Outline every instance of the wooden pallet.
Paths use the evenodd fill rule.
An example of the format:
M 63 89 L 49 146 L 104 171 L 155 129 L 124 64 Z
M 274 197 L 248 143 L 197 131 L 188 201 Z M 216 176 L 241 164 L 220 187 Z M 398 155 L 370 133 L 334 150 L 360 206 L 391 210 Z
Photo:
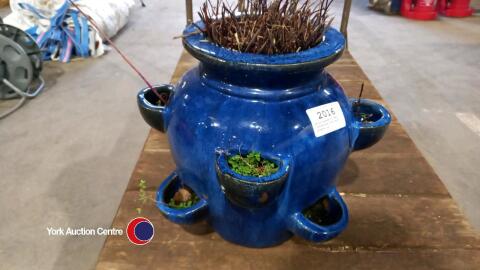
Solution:
M 150 219 L 155 226 L 155 236 L 152 242 L 144 246 L 136 246 L 130 243 L 125 236 L 111 236 L 107 238 L 98 260 L 96 269 L 313 269 L 480 269 L 480 238 L 470 226 L 440 180 L 394 116 L 392 123 L 383 140 L 371 148 L 352 154 L 338 180 L 338 186 L 350 209 L 350 222 L 348 228 L 338 237 L 323 244 L 313 244 L 295 237 L 280 246 L 263 249 L 255 249 L 238 246 L 225 241 L 215 233 L 200 235 L 191 234 L 165 219 L 153 204 L 143 207 L 142 215 Z M 135 199 L 138 193 L 137 184 L 139 179 L 149 180 L 148 190 L 153 195 L 159 184 L 175 167 L 170 155 L 169 146 L 165 135 L 151 130 L 112 224 L 116 228 L 125 228 L 129 220 L 137 216 Z M 365 81 L 364 97 L 384 103 L 379 94 L 350 54 L 346 52 L 342 58 L 327 69 L 342 85 L 349 96 L 357 96 L 361 83 Z M 171 81 L 176 82 L 186 70 L 197 63 L 189 54 L 183 53 Z

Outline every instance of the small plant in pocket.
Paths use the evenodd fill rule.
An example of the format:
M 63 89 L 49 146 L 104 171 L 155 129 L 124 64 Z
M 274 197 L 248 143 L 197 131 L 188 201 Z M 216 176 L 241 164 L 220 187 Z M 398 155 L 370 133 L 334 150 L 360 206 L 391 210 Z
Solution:
M 356 115 L 356 120 L 362 123 L 372 123 L 373 121 L 371 120 L 373 116 L 373 114 L 370 114 L 362 112 Z
M 252 151 L 245 155 L 239 154 L 228 157 L 228 163 L 232 170 L 239 174 L 247 176 L 262 177 L 272 175 L 278 171 L 278 166 L 273 162 L 267 159 L 263 158 L 259 152 Z
M 190 207 L 194 205 L 200 200 L 198 196 L 187 188 L 183 187 L 176 191 L 174 195 L 170 200 L 168 204 L 170 207 L 178 209 L 182 209 Z
M 189 188 L 185 186 L 178 189 L 174 194 L 172 198 L 168 201 L 168 206 L 172 208 L 181 209 L 187 208 L 192 206 L 196 204 L 200 200 L 198 196 Z M 142 213 L 142 207 L 149 202 L 157 203 L 158 202 L 153 196 L 148 194 L 146 188 L 147 190 L 147 183 L 144 179 L 140 179 L 138 185 L 139 190 L 138 197 L 135 201 L 140 202 L 140 206 L 136 208 L 137 213 L 140 214 Z
M 332 200 L 327 196 L 321 198 L 312 205 L 303 211 L 303 215 L 312 222 L 322 226 L 327 226 L 335 223 L 339 221 L 342 215 L 342 211 L 340 205 L 338 201 Z
M 304 216 L 313 222 L 317 224 L 323 224 L 328 216 L 329 202 L 327 198 L 322 198 L 321 200 L 316 203 L 305 210 L 303 212 Z
M 161 97 L 157 102 L 157 105 L 160 106 L 166 106 L 170 98 L 170 95 L 166 93 L 159 93 Z
M 372 113 L 368 113 L 361 111 L 361 98 L 363 93 L 364 87 L 364 83 L 362 83 L 359 95 L 356 101 L 354 101 L 353 106 L 354 116 L 356 120 L 357 121 L 363 123 L 369 123 L 374 122 L 372 119 L 374 115 Z

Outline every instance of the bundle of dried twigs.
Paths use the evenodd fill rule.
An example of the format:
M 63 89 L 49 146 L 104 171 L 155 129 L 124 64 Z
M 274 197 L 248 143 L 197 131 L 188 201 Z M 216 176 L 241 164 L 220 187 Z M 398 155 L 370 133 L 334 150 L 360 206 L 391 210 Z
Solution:
M 320 0 L 316 1 L 310 0 L 251 0 L 237 1 L 236 5 L 230 5 L 221 0 L 216 0 L 216 4 L 210 0 L 206 0 L 202 6 L 199 15 L 204 24 L 204 28 L 199 28 L 211 41 L 221 46 L 239 51 L 260 54 L 282 54 L 302 51 L 318 45 L 322 40 L 326 30 L 333 20 L 327 13 L 333 0 Z

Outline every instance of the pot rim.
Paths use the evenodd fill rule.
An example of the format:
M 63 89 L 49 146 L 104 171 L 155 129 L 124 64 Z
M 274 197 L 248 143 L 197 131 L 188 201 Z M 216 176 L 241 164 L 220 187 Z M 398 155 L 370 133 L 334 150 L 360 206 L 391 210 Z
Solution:
M 165 199 L 166 192 L 174 185 L 176 181 L 179 181 L 179 177 L 176 171 L 174 171 L 166 178 L 158 188 L 156 194 L 156 203 L 157 207 L 161 212 L 164 215 L 170 220 L 178 224 L 193 224 L 198 222 L 208 217 L 208 203 L 206 199 L 201 197 L 199 193 L 197 193 L 192 189 L 193 192 L 198 196 L 200 200 L 196 203 L 186 208 L 174 208 L 169 206 Z
M 207 40 L 204 34 L 198 32 L 198 27 L 203 28 L 204 23 L 198 20 L 195 24 L 191 24 L 186 27 L 183 33 L 183 45 L 189 53 L 203 63 L 212 64 L 222 66 L 233 66 L 237 69 L 248 68 L 252 68 L 268 70 L 288 70 L 301 68 L 306 69 L 310 68 L 315 69 L 322 68 L 332 63 L 342 55 L 345 47 L 345 38 L 339 31 L 331 27 L 326 30 L 324 40 L 316 46 L 306 50 L 295 53 L 269 55 L 263 54 L 245 53 L 219 46 Z
M 263 185 L 268 184 L 272 184 L 276 182 L 281 182 L 285 180 L 284 177 L 289 172 L 290 161 L 288 157 L 278 157 L 271 154 L 261 152 L 261 156 L 273 162 L 278 166 L 278 170 L 274 173 L 269 175 L 260 177 L 244 175 L 238 173 L 233 170 L 228 163 L 228 157 L 238 153 L 238 152 L 233 153 L 229 152 L 222 152 L 217 154 L 217 168 L 220 173 L 229 175 L 233 177 L 238 181 L 248 184 L 258 184 Z M 244 155 L 251 151 L 240 149 L 240 154 Z
M 392 118 L 388 110 L 381 104 L 369 99 L 361 98 L 360 101 L 360 105 L 358 106 L 368 107 L 375 111 L 381 115 L 377 120 L 370 122 L 366 123 L 360 122 L 355 120 L 363 130 L 372 129 L 384 128 L 390 124 L 391 122 L 391 118 Z M 355 99 L 351 98 L 352 109 L 355 103 L 356 101 L 357 103 L 357 99 Z

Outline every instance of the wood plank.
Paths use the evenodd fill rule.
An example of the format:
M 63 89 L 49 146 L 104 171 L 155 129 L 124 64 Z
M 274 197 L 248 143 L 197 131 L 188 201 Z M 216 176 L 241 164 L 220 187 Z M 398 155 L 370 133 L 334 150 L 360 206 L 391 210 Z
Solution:
M 355 81 L 351 80 L 353 81 L 339 81 L 340 84 L 344 90 L 346 95 L 349 97 L 352 97 L 357 98 L 360 92 L 361 86 L 363 82 L 364 84 L 364 91 L 362 95 L 362 98 L 372 99 L 376 100 L 380 100 L 382 98 L 371 83 L 370 81 L 360 81 L 362 80 Z
M 335 251 L 319 249 L 305 251 L 293 247 L 289 248 L 257 249 L 235 249 L 230 246 L 220 250 L 213 256 L 202 250 L 209 250 L 208 242 L 193 243 L 180 252 L 163 245 L 152 247 L 163 251 L 156 253 L 149 252 L 139 247 L 110 247 L 107 254 L 113 260 L 99 262 L 96 269 L 114 269 L 118 270 L 133 269 L 139 270 L 144 269 L 167 269 L 190 270 L 197 269 L 201 270 L 208 269 L 241 269 L 248 270 L 271 269 L 280 270 L 307 269 L 365 270 L 378 269 L 401 270 L 417 270 L 448 269 L 477 270 L 480 263 L 480 252 L 476 250 L 391 250 L 374 252 L 368 251 Z M 190 258 L 197 258 L 197 254 L 203 255 L 202 260 L 194 261 Z M 268 251 L 270 255 L 266 259 L 265 255 Z
M 148 247 L 139 247 L 132 245 L 124 236 L 111 236 L 106 244 L 102 256 L 109 259 L 100 261 L 97 269 L 104 269 L 140 266 L 150 269 L 182 269 L 190 267 L 206 268 L 231 267 L 228 269 L 281 269 L 286 262 L 290 267 L 303 265 L 302 269 L 313 269 L 324 262 L 326 257 L 337 255 L 331 262 L 349 260 L 348 265 L 353 266 L 356 261 L 363 261 L 366 267 L 369 263 L 387 260 L 393 265 L 400 263 L 399 268 L 409 266 L 409 269 L 423 269 L 465 264 L 465 269 L 479 263 L 480 243 L 477 236 L 466 222 L 450 198 L 405 197 L 389 196 L 372 196 L 362 197 L 346 194 L 345 198 L 350 207 L 351 219 L 348 229 L 334 240 L 320 244 L 313 244 L 297 238 L 293 238 L 280 246 L 264 249 L 251 249 L 235 245 L 223 240 L 215 233 L 197 235 L 186 232 L 183 228 L 170 222 L 161 216 L 153 205 L 144 206 L 143 215 L 150 219 L 155 226 L 157 234 Z M 113 227 L 123 227 L 135 214 L 135 199 L 138 192 L 130 191 L 125 194 L 123 205 L 114 222 Z M 408 258 L 416 263 L 405 265 L 403 261 Z M 445 260 L 439 260 L 441 256 L 446 256 Z
M 360 156 L 354 153 L 349 159 L 337 180 L 337 186 L 339 191 L 349 193 L 372 194 L 422 195 L 443 196 L 448 196 L 450 195 L 433 170 L 422 156 L 396 155 L 388 155 L 376 154 Z
M 398 194 L 420 194 L 449 195 L 447 191 L 431 167 L 423 157 L 400 125 L 394 124 L 383 140 L 371 148 L 353 153 L 339 177 L 339 190 L 346 192 Z M 129 183 L 128 190 L 136 190 L 139 178 L 147 180 L 149 189 L 154 189 L 174 170 L 175 166 L 169 151 L 166 135 L 154 130 L 152 130 L 145 145 L 145 149 L 140 156 L 137 167 L 132 176 L 136 180 Z
M 368 77 L 365 74 L 361 69 L 359 69 L 357 65 L 348 65 L 338 66 L 334 64 L 329 66 L 326 69 L 336 80 L 340 82 L 347 81 L 361 81 L 359 82 L 365 81 L 365 82 L 369 81 Z
M 400 155 L 410 155 L 417 156 L 421 154 L 416 146 L 409 136 L 401 126 L 394 118 L 387 131 L 381 141 L 369 148 L 354 153 L 359 156 L 369 156 L 375 153 L 377 154 Z
M 480 240 L 477 234 L 472 229 L 450 197 L 436 197 L 413 195 L 397 195 L 345 194 L 343 196 L 349 206 L 350 222 L 346 230 L 336 238 L 330 241 L 319 244 L 308 242 L 298 238 L 287 241 L 284 245 L 297 245 L 302 249 L 307 249 L 319 247 L 328 247 L 332 250 L 353 249 L 381 250 L 385 249 L 418 248 L 428 247 L 432 249 L 480 249 Z M 179 226 L 168 221 L 160 214 L 153 202 L 143 206 L 142 215 L 150 219 L 155 226 L 157 232 L 165 232 L 156 235 L 152 243 L 164 243 L 178 239 L 178 241 L 171 244 L 180 245 L 187 244 L 191 241 L 204 242 L 212 241 L 212 251 L 225 247 L 228 243 L 215 233 L 204 235 L 196 235 L 188 233 Z M 115 218 L 114 227 L 123 227 L 136 213 L 136 208 L 142 205 L 135 200 L 138 196 L 138 191 L 127 191 L 122 202 L 123 206 Z M 113 243 L 107 244 L 130 246 L 131 244 L 126 238 L 117 236 Z M 149 196 L 154 196 L 155 192 L 151 191 Z
M 153 204 L 143 205 L 142 215 L 150 219 L 156 227 L 155 239 L 146 246 L 141 247 L 130 244 L 125 236 L 109 236 L 99 257 L 97 269 L 310 269 L 332 268 L 341 269 L 480 269 L 480 240 L 478 234 L 469 225 L 437 176 L 395 117 L 383 140 L 373 147 L 352 154 L 338 180 L 338 186 L 350 209 L 350 226 L 337 238 L 321 244 L 313 244 L 295 237 L 280 246 L 263 249 L 251 249 L 235 245 L 225 241 L 216 233 L 194 234 L 177 225 L 170 222 L 163 217 Z M 157 187 L 174 168 L 166 136 L 152 129 L 148 137 L 112 225 L 117 228 L 125 227 L 129 220 L 137 215 L 135 208 L 141 206 L 136 200 L 138 179 L 148 180 L 149 195 L 153 196 Z M 349 96 L 356 96 L 361 82 L 365 81 L 365 96 L 385 104 L 376 90 L 350 54 L 346 52 L 329 70 L 340 82 Z M 197 61 L 184 52 L 172 78 L 174 82 Z M 205 224 L 201 224 L 195 230 L 205 229 Z
M 171 157 L 170 153 L 151 153 L 145 152 L 141 154 L 141 155 L 137 164 L 137 169 L 132 173 L 132 177 L 127 187 L 127 190 L 138 190 L 138 184 L 140 179 L 146 180 L 147 184 L 147 189 L 151 190 L 155 190 L 162 183 L 164 179 L 174 171 L 175 165 Z

